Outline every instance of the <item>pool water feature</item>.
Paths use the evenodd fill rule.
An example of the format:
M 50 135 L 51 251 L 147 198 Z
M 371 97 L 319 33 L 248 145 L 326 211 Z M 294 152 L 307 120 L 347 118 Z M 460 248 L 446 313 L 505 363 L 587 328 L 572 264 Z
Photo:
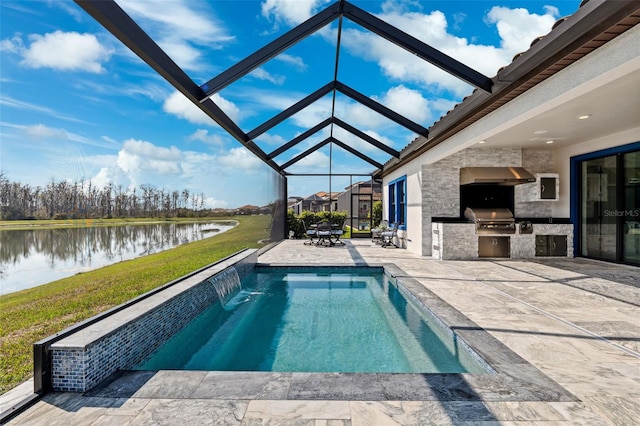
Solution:
M 210 280 L 209 285 L 218 286 L 219 299 L 136 368 L 140 370 L 189 370 L 234 371 L 392 373 L 460 373 L 485 371 L 481 363 L 451 331 L 443 329 L 425 309 L 406 297 L 381 268 L 257 268 L 240 282 L 231 272 L 225 279 Z
M 217 294 L 221 305 L 226 310 L 231 310 L 237 305 L 233 304 L 229 305 L 229 303 L 241 290 L 241 281 L 239 275 L 234 267 L 230 267 L 207 280 L 209 284 L 213 287 Z

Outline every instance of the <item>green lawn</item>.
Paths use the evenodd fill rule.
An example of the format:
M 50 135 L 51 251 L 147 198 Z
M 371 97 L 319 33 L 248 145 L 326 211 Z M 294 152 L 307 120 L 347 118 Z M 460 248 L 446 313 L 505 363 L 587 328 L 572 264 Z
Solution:
M 255 216 L 236 216 L 229 218 L 209 218 L 208 221 L 227 220 L 237 220 L 239 225 L 219 235 L 190 243 L 162 252 L 136 259 L 125 261 L 26 290 L 0 296 L 0 395 L 33 376 L 33 343 L 148 291 L 245 248 L 257 248 L 263 246 L 258 241 L 267 238 L 271 215 Z M 32 226 L 41 221 L 11 222 L 11 229 L 19 229 L 25 225 Z M 0 222 L 8 227 L 0 227 L 0 231 L 10 228 L 8 222 Z M 109 225 L 118 224 L 120 220 L 109 220 Z M 96 222 L 89 224 L 85 221 L 85 226 L 96 226 Z

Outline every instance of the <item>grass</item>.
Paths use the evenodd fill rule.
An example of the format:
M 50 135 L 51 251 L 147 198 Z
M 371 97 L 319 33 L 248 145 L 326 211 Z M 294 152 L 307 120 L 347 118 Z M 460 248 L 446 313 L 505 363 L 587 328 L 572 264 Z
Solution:
M 264 245 L 257 241 L 267 237 L 271 216 L 235 216 L 231 218 L 210 218 L 209 221 L 228 220 L 237 220 L 239 225 L 228 231 L 212 237 L 182 245 L 172 249 L 140 258 L 121 262 L 33 288 L 0 296 L 0 395 L 33 376 L 33 343 L 148 291 L 245 248 L 256 248 Z M 20 229 L 21 223 L 12 223 L 12 229 Z M 35 223 L 30 221 L 29 226 Z

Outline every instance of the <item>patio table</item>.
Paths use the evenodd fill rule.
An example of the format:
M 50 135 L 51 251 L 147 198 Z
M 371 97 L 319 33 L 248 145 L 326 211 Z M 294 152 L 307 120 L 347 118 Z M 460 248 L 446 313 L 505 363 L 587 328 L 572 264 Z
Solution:
M 371 230 L 372 238 L 372 243 L 379 244 L 383 243 L 382 242 L 382 233 L 388 230 L 388 221 L 385 220 L 381 221 L 379 225 Z
M 316 246 L 327 244 L 329 246 L 335 245 L 331 238 L 333 236 L 331 223 L 327 222 L 322 222 L 317 225 L 316 231 L 317 239 Z

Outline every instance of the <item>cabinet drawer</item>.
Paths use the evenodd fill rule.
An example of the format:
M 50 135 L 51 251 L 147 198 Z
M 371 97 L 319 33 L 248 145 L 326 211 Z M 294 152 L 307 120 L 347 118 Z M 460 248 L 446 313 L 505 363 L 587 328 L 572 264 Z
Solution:
M 548 236 L 546 235 L 536 235 L 535 240 L 535 255 L 538 256 L 547 256 L 549 255 L 549 251 Z

